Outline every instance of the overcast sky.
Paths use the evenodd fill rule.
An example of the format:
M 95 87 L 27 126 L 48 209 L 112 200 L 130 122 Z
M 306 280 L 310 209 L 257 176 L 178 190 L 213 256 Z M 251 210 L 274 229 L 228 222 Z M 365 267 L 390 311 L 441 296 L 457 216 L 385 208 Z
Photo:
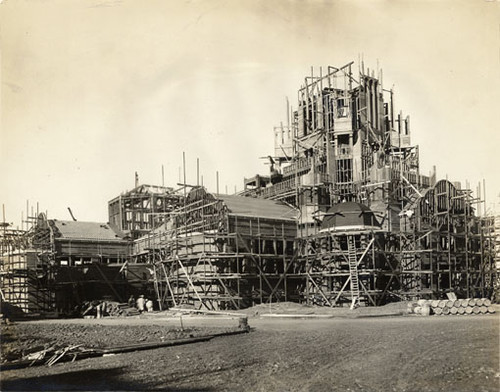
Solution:
M 478 181 L 486 180 L 488 202 L 494 202 L 500 192 L 499 164 L 500 126 L 500 7 L 499 1 L 280 1 L 192 1 L 4 0 L 0 5 L 1 75 L 0 202 L 5 205 L 7 221 L 18 225 L 27 200 L 49 214 L 50 218 L 71 219 L 66 207 L 71 207 L 78 220 L 107 221 L 107 201 L 134 186 L 134 171 L 138 172 L 141 184 L 161 184 L 161 166 L 165 166 L 165 185 L 176 186 L 184 150 L 187 157 L 187 183 L 196 183 L 196 158 L 200 159 L 201 173 L 208 190 L 215 190 L 216 171 L 220 172 L 220 191 L 242 189 L 243 178 L 269 170 L 260 157 L 273 153 L 273 127 L 286 119 L 286 96 L 295 107 L 297 90 L 311 66 L 340 66 L 363 55 L 366 67 L 376 68 L 377 60 L 384 72 L 384 88 L 395 87 L 397 109 L 411 115 L 412 141 L 420 146 L 422 172 L 426 173 L 436 164 L 439 177 L 464 182 L 468 179 L 475 191 Z

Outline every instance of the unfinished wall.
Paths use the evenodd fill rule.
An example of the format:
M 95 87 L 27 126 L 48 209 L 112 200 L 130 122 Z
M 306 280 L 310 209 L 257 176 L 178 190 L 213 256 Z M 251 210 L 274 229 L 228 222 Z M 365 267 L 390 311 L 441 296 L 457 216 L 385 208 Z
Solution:
M 182 198 L 182 196 L 174 192 L 173 188 L 151 185 L 140 185 L 130 191 L 124 193 L 108 202 L 109 222 L 112 227 L 120 231 L 134 240 L 148 233 L 163 224 L 168 213 L 178 206 Z

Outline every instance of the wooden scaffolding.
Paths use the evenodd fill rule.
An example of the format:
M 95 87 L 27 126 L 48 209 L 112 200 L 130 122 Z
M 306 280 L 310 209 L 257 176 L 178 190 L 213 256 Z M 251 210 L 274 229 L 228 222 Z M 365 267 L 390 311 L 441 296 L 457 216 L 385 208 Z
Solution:
M 40 255 L 44 254 L 44 250 L 33 246 L 34 230 L 32 226 L 26 230 L 12 229 L 4 222 L 0 237 L 0 250 L 1 280 L 0 289 L 2 300 L 16 306 L 25 313 L 42 312 L 49 312 L 55 310 L 54 272 L 50 264 L 44 263 Z
M 363 230 L 331 231 L 327 230 L 300 240 L 301 258 L 304 262 L 305 290 L 303 297 L 306 303 L 327 306 L 356 305 L 360 304 L 377 306 L 395 298 L 397 294 L 398 280 L 397 261 L 390 252 L 386 251 L 391 245 L 387 238 L 387 233 L 380 230 Z
M 288 279 L 281 278 L 294 262 L 294 242 L 296 231 L 295 211 L 289 207 L 277 202 L 234 196 L 208 194 L 201 186 L 190 191 L 185 204 L 171 214 L 172 224 L 167 240 L 163 247 L 164 253 L 156 252 L 155 269 L 157 278 L 155 284 L 159 302 L 168 306 L 189 305 L 197 308 L 218 309 L 237 309 L 260 303 L 271 301 L 289 300 L 298 296 L 288 284 L 293 277 L 289 274 Z
M 473 197 L 471 191 L 458 189 L 447 180 L 441 180 L 416 198 L 414 203 L 403 209 L 399 245 L 398 256 L 400 260 L 401 278 L 401 295 L 410 298 L 441 298 L 448 292 L 455 292 L 460 298 L 479 297 L 492 297 L 497 273 L 495 266 L 493 218 L 475 216 L 475 206 L 480 201 Z

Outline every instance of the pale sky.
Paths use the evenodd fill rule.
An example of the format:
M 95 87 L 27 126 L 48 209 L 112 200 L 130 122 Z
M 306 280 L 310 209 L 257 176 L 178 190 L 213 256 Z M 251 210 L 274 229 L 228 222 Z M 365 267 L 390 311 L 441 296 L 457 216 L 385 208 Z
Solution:
M 183 151 L 187 154 L 187 183 L 196 183 L 196 158 L 200 159 L 201 173 L 209 190 L 215 190 L 216 170 L 220 173 L 220 191 L 242 190 L 243 178 L 269 171 L 262 157 L 273 153 L 273 127 L 286 119 L 286 96 L 296 108 L 296 92 L 312 66 L 341 66 L 363 55 L 366 68 L 383 68 L 385 88 L 395 87 L 397 109 L 411 115 L 412 142 L 420 145 L 421 169 L 426 174 L 436 164 L 439 178 L 471 183 L 473 189 L 485 178 L 488 202 L 497 201 L 500 190 L 500 2 L 475 0 L 463 1 L 293 1 L 277 0 L 227 1 L 5 0 L 0 5 L 1 80 L 0 203 L 5 205 L 7 221 L 19 225 L 27 200 L 49 214 L 50 218 L 69 220 L 68 206 L 79 221 L 107 221 L 107 201 L 134 186 L 134 172 L 138 171 L 141 183 L 161 185 L 161 165 L 165 166 L 165 186 L 177 186 Z

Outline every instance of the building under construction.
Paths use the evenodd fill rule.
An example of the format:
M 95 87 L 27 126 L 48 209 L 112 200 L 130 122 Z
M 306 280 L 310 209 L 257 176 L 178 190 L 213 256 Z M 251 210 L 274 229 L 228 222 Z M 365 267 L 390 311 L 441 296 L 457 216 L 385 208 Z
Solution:
M 162 224 L 167 214 L 180 205 L 182 197 L 171 188 L 162 186 L 150 185 L 139 185 L 136 173 L 136 184 L 135 188 L 118 196 L 108 202 L 109 220 L 110 225 L 125 235 L 134 240 L 149 233 L 149 232 Z
M 149 276 L 147 264 L 129 264 L 132 245 L 131 241 L 111 228 L 109 224 L 96 222 L 67 221 L 47 218 L 43 212 L 34 219 L 30 219 L 27 230 L 12 229 L 4 223 L 1 240 L 1 288 L 2 300 L 16 306 L 25 313 L 48 313 L 64 315 L 72 315 L 83 303 L 97 299 L 110 298 L 120 302 L 125 302 L 130 294 L 147 293 Z
M 297 110 L 289 109 L 286 124 L 274 128 L 274 156 L 270 156 L 270 175 L 258 175 L 244 180 L 245 190 L 239 195 L 238 203 L 244 210 L 253 212 L 249 223 L 231 218 L 243 214 L 232 206 L 225 195 L 208 195 L 197 188 L 191 191 L 184 206 L 172 212 L 171 230 L 166 230 L 160 246 L 162 258 L 156 259 L 157 286 L 160 302 L 189 303 L 197 306 L 238 308 L 253 303 L 288 300 L 332 306 L 347 304 L 377 305 L 400 299 L 441 298 L 451 291 L 462 297 L 492 297 L 497 278 L 494 257 L 493 219 L 477 216 L 482 201 L 474 197 L 472 192 L 446 180 L 436 181 L 435 174 L 427 176 L 420 173 L 419 148 L 411 144 L 410 118 L 394 110 L 393 91 L 384 89 L 381 71 L 374 72 L 360 67 L 355 74 L 351 63 L 341 67 L 328 67 L 306 77 L 298 93 Z M 288 217 L 295 215 L 295 232 L 274 213 L 276 208 L 288 208 Z M 255 199 L 265 199 L 269 203 L 254 211 Z M 220 207 L 217 213 L 211 210 L 215 204 Z M 219 221 L 210 223 L 214 215 Z M 266 229 L 258 223 L 266 222 Z
M 106 232 L 104 236 L 82 238 L 82 230 L 70 231 L 82 222 L 51 221 L 42 216 L 30 234 L 17 233 L 17 241 L 24 241 L 25 269 L 29 270 L 28 255 L 33 255 L 33 271 L 69 269 L 57 289 L 48 281 L 31 279 L 42 292 L 36 298 L 45 298 L 54 306 L 63 307 L 61 297 L 70 296 L 67 306 L 81 298 L 95 297 L 103 293 L 87 284 L 86 292 L 60 288 L 78 285 L 81 280 L 71 278 L 71 273 L 86 265 L 118 267 L 113 277 L 98 273 L 95 283 L 108 288 L 106 292 L 122 302 L 128 279 L 135 279 L 141 290 L 154 290 L 160 308 L 183 305 L 213 309 L 236 309 L 267 302 L 290 301 L 329 306 L 377 305 L 404 299 L 439 299 L 452 292 L 459 297 L 493 297 L 499 283 L 495 264 L 495 241 L 494 218 L 479 214 L 483 201 L 456 183 L 421 173 L 418 147 L 411 144 L 410 118 L 395 110 L 393 91 L 384 89 L 382 74 L 349 64 L 339 68 L 329 66 L 307 76 L 298 92 L 296 108 L 288 107 L 286 120 L 274 129 L 274 156 L 269 156 L 270 173 L 244 179 L 244 190 L 237 195 L 212 194 L 202 187 L 185 185 L 182 194 L 165 187 L 139 185 L 109 202 L 109 223 L 91 226 L 96 233 Z M 3 293 L 11 291 L 12 264 L 18 248 L 4 230 L 2 250 L 4 273 Z M 127 278 L 125 272 L 146 265 L 148 271 Z M 89 253 L 79 254 L 84 246 Z M 52 276 L 35 273 L 34 277 Z

